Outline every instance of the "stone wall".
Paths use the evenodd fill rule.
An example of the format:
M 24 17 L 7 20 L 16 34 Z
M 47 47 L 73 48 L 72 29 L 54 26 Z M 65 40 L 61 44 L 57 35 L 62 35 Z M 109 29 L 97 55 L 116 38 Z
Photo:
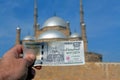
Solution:
M 52 67 L 48 66 L 49 67 L 42 67 L 42 69 L 40 70 L 36 70 L 36 75 L 34 79 L 32 80 L 120 80 L 120 63 L 86 63 L 85 65 L 75 66 L 63 66 L 59 67 L 61 66 L 57 67 L 59 66 Z

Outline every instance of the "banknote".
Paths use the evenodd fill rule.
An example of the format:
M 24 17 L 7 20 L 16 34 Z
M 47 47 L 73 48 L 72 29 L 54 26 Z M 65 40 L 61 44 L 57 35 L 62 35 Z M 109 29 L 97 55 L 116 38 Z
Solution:
M 57 41 L 55 42 L 25 42 L 24 44 L 24 48 L 30 49 L 34 50 L 36 56 L 36 60 L 34 64 L 34 66 L 40 66 L 38 65 L 47 66 L 62 66 L 77 65 L 81 65 L 85 64 L 84 53 L 83 41 L 61 41 L 57 42 Z

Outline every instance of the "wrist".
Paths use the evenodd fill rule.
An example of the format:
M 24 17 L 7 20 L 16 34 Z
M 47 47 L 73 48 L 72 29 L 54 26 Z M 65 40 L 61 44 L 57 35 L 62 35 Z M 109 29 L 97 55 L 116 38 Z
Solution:
M 4 66 L 4 61 L 3 63 L 2 59 L 0 59 L 0 80 L 8 80 L 9 74 L 8 76 L 8 71 L 6 70 L 6 66 Z
M 4 80 L 4 75 L 3 71 L 4 69 L 3 68 L 2 59 L 0 59 L 0 80 Z

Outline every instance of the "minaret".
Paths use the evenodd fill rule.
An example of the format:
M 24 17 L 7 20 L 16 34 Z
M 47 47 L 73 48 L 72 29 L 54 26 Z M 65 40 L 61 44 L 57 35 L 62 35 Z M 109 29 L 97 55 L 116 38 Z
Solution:
M 20 44 L 20 38 L 21 30 L 19 26 L 16 28 L 16 45 L 19 44 Z
M 80 21 L 81 31 L 81 35 L 82 39 L 84 42 L 84 51 L 87 52 L 87 41 L 86 30 L 86 26 L 84 20 L 84 13 L 83 9 L 82 0 L 80 0 Z
M 37 4 L 37 0 L 34 0 L 34 36 L 36 36 L 36 32 L 38 29 L 37 20 L 38 22 L 38 11 Z

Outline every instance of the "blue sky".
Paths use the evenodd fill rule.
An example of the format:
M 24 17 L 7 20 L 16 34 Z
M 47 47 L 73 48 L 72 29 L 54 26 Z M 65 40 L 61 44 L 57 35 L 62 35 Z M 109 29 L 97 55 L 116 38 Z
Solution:
M 87 35 L 88 41 L 88 45 L 89 51 L 90 51 L 102 54 L 103 56 L 103 61 L 106 62 L 120 62 L 120 35 L 119 37 L 120 32 L 119 29 L 120 31 L 120 0 L 83 0 L 84 12 L 85 19 L 86 25 Z M 29 33 L 32 35 L 33 33 L 33 0 L 0 0 L 0 57 L 8 50 L 13 46 L 14 46 L 16 34 L 16 28 L 18 25 L 20 26 L 22 30 L 21 39 Z M 56 11 L 56 15 L 62 18 L 67 21 L 71 21 L 70 22 L 71 31 L 73 32 L 76 30 L 79 34 L 80 32 L 80 25 L 79 4 L 79 0 L 38 0 L 39 4 L 38 2 L 39 11 L 38 9 L 39 16 L 38 21 L 41 27 L 42 27 L 43 23 L 49 18 L 53 16 Z

